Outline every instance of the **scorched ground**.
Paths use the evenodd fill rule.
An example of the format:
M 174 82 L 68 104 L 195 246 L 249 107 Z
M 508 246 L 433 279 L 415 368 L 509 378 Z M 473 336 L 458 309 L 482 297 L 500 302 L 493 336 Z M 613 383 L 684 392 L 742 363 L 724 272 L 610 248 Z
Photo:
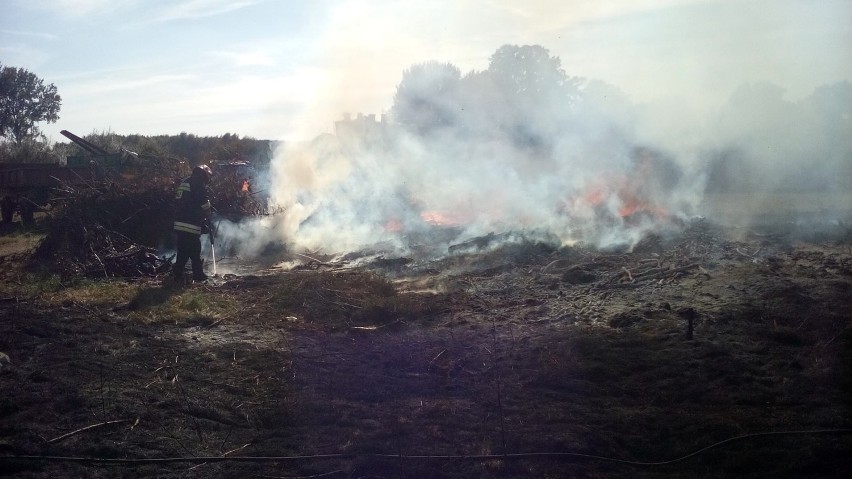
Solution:
M 629 252 L 553 246 L 529 241 L 510 242 L 425 263 L 380 258 L 356 267 L 345 261 L 307 261 L 291 270 L 269 270 L 182 289 L 166 286 L 158 279 L 44 283 L 21 268 L 39 238 L 28 235 L 3 236 L 3 296 L 0 302 L 0 470 L 10 477 L 717 477 L 848 477 L 852 471 L 850 403 L 852 399 L 852 253 L 848 236 L 802 241 L 787 235 L 725 230 L 707 222 L 695 222 L 672 238 L 649 237 Z M 182 458 L 184 462 L 73 463 L 56 457 L 140 460 Z M 706 446 L 753 433 L 691 455 Z M 462 458 L 478 455 L 511 457 Z

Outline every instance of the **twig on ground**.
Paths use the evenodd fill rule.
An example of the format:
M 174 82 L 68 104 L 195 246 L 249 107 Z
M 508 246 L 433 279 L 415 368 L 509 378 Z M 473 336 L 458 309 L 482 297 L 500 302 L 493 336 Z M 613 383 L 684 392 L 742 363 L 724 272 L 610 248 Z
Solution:
M 132 421 L 129 419 L 122 419 L 120 420 L 115 420 L 107 421 L 87 426 L 68 433 L 62 435 L 47 441 L 49 443 L 55 443 L 63 440 L 80 433 L 103 426 L 127 422 Z
M 95 251 L 92 245 L 90 243 L 90 249 L 93 255 L 98 262 L 101 266 L 103 270 L 104 274 L 105 277 L 109 277 L 106 267 L 103 262 Z
M 546 272 L 554 265 L 561 262 L 566 262 L 570 260 L 563 258 L 558 259 L 553 261 L 541 268 L 541 272 L 544 273 Z
M 431 365 L 435 361 L 442 355 L 446 352 L 446 348 L 439 353 L 431 360 L 429 364 Z
M 246 443 L 244 445 L 234 449 L 228 451 L 222 454 L 223 458 L 224 457 L 230 454 L 241 450 L 251 445 L 251 443 Z

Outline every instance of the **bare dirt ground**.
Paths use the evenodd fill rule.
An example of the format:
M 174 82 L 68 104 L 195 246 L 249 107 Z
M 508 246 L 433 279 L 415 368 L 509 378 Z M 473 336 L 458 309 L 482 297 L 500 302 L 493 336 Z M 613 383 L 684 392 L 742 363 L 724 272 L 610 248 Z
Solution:
M 18 244 L 2 254 L 6 292 L 0 307 L 0 474 L 12 477 L 310 477 L 394 478 L 401 477 L 849 477 L 852 472 L 852 253 L 848 238 L 801 241 L 787 235 L 731 232 L 700 221 L 673 238 L 647 238 L 631 252 L 552 247 L 528 242 L 501 244 L 427 263 L 379 258 L 355 268 L 343 262 L 308 262 L 291 270 L 272 270 L 179 288 L 157 279 L 131 283 L 129 296 L 96 300 L 18 289 L 27 251 Z M 197 314 L 171 321 L 162 311 L 175 302 L 197 302 Z

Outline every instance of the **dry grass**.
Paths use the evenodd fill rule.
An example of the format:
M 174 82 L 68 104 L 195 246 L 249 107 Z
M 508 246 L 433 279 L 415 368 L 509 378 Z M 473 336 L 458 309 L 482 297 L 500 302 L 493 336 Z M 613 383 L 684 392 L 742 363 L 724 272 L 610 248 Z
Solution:
M 472 454 L 512 452 L 574 452 L 637 460 L 669 460 L 726 438 L 749 432 L 848 427 L 852 394 L 852 332 L 848 324 L 852 278 L 850 257 L 843 248 L 721 243 L 706 235 L 694 239 L 709 248 L 668 250 L 674 256 L 706 254 L 707 274 L 691 270 L 669 282 L 645 282 L 634 288 L 613 288 L 605 279 L 647 259 L 642 254 L 550 253 L 497 257 L 480 272 L 438 276 L 418 289 L 453 293 L 416 293 L 399 289 L 383 275 L 363 270 L 308 270 L 239 277 L 224 284 L 177 287 L 158 281 L 61 281 L 55 276 L 28 275 L 13 285 L 25 302 L 0 302 L 0 312 L 13 321 L 0 322 L 0 349 L 11 357 L 11 366 L 0 373 L 0 444 L 13 452 L 113 457 L 217 456 L 231 451 L 248 456 L 337 453 Z M 165 477 L 302 477 L 343 470 L 351 477 L 721 477 L 848 477 L 850 436 L 800 436 L 741 442 L 714 449 L 673 466 L 642 468 L 591 461 L 404 462 L 369 459 L 305 464 L 209 464 L 192 467 L 151 465 L 132 470 L 52 463 L 20 463 L 18 471 L 36 477 L 141 475 Z M 566 266 L 598 264 L 596 282 L 582 284 L 557 272 L 539 275 L 558 257 Z M 48 444 L 44 441 L 92 424 L 116 419 L 133 421 Z M 695 340 L 684 339 L 684 309 L 696 312 Z
M 241 318 L 253 318 L 257 322 L 275 322 L 283 318 L 290 318 L 289 322 L 311 329 L 336 330 L 354 327 L 388 327 L 396 324 L 428 321 L 440 311 L 445 299 L 444 295 L 427 295 L 398 292 L 388 279 L 373 272 L 351 270 L 339 272 L 296 271 L 261 277 L 244 277 L 228 283 L 222 289 L 228 295 L 238 299 L 242 305 Z
M 45 235 L 35 232 L 27 232 L 24 231 L 0 236 L 0 258 L 4 257 L 30 253 L 36 248 L 43 239 Z

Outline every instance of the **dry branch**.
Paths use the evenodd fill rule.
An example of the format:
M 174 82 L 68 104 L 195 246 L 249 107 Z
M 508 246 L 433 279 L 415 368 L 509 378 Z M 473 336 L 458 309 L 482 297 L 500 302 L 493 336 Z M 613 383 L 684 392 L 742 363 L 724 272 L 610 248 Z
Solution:
M 80 433 L 103 426 L 127 422 L 132 421 L 129 419 L 123 419 L 121 420 L 116 420 L 108 421 L 87 426 L 68 433 L 62 435 L 47 441 L 49 443 L 55 443 L 63 440 Z
M 247 443 L 242 446 L 234 449 L 233 449 L 222 454 L 222 457 L 228 456 L 228 455 L 241 450 L 251 445 L 251 443 Z
M 556 264 L 562 262 L 567 262 L 570 260 L 563 258 L 561 259 L 557 259 L 553 261 L 541 268 L 541 273 L 545 273 L 552 267 Z

